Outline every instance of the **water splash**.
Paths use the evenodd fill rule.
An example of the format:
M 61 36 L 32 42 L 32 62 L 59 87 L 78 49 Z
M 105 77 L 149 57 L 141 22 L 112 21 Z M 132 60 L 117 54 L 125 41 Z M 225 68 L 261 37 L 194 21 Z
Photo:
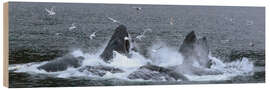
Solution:
M 135 71 L 140 67 L 148 63 L 152 63 L 152 64 L 164 67 L 169 67 L 178 65 L 182 65 L 183 61 L 183 56 L 176 50 L 163 44 L 156 44 L 150 48 L 148 49 L 152 49 L 159 48 L 156 52 L 150 52 L 151 58 L 147 59 L 143 56 L 137 52 L 131 52 L 132 56 L 131 57 L 127 57 L 117 52 L 114 52 L 114 57 L 111 62 L 112 63 L 106 63 L 100 58 L 99 57 L 100 53 L 99 52 L 92 54 L 88 53 L 84 53 L 80 50 L 76 50 L 71 53 L 72 55 L 76 57 L 81 56 L 85 58 L 82 63 L 82 67 L 75 68 L 71 67 L 64 71 L 54 72 L 45 72 L 47 71 L 37 69 L 37 66 L 38 67 L 44 64 L 48 63 L 48 61 L 38 63 L 16 64 L 10 65 L 8 69 L 11 71 L 16 72 L 21 72 L 33 74 L 46 74 L 60 78 L 81 77 L 107 78 L 114 78 L 130 80 L 127 78 L 129 74 Z M 231 62 L 227 62 L 227 63 L 210 55 L 209 54 L 209 58 L 215 63 L 208 69 L 214 71 L 222 72 L 222 74 L 212 75 L 196 75 L 184 74 L 189 80 L 194 81 L 200 81 L 223 80 L 228 80 L 232 78 L 233 77 L 241 75 L 252 75 L 254 70 L 253 71 L 254 66 L 252 61 L 251 63 L 247 58 L 242 58 L 242 59 Z M 112 67 L 114 68 L 118 68 L 124 71 L 123 73 L 117 73 L 105 72 L 105 75 L 101 76 L 94 75 L 93 73 L 85 71 L 79 71 L 80 68 L 87 66 L 101 66 L 99 65 Z M 179 68 L 182 69 L 186 69 L 184 68 Z
M 167 67 L 172 66 L 179 65 L 183 63 L 183 57 L 178 51 L 173 48 L 168 47 L 168 46 L 161 42 L 158 42 L 158 43 L 152 46 L 149 51 L 153 50 L 155 51 L 150 53 L 150 54 L 154 64 L 160 66 Z

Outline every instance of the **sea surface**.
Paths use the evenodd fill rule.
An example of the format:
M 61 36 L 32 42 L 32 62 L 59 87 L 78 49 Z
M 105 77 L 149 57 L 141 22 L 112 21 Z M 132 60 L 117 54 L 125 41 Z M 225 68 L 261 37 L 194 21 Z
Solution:
M 145 85 L 190 84 L 210 84 L 233 83 L 265 83 L 265 7 L 247 7 L 225 6 L 196 6 L 174 5 L 147 5 L 125 4 L 97 4 L 75 3 L 34 3 L 10 2 L 9 7 L 9 87 L 15 88 L 26 87 L 59 87 L 82 86 L 100 86 Z M 165 61 L 168 60 L 174 62 L 176 58 L 174 58 L 174 52 L 178 50 L 184 39 L 185 35 L 194 30 L 198 38 L 206 36 L 212 56 L 225 65 L 229 65 L 239 68 L 231 72 L 234 74 L 230 74 L 215 76 L 187 76 L 192 80 L 188 81 L 167 81 L 135 80 L 130 80 L 112 75 L 106 75 L 109 77 L 94 77 L 80 73 L 75 72 L 74 68 L 62 72 L 52 73 L 36 70 L 36 67 L 41 64 L 70 53 L 74 53 L 88 57 L 84 64 L 90 65 L 98 61 L 95 57 L 99 55 L 98 53 L 102 51 L 119 23 L 125 25 L 132 38 L 136 43 L 139 49 L 138 57 L 130 59 L 137 61 L 135 65 L 141 65 L 143 60 L 152 60 L 148 58 L 154 57 L 151 49 L 161 46 L 166 47 L 160 52 L 166 55 L 161 55 L 164 60 L 160 60 L 162 65 L 171 65 Z M 50 15 L 46 10 L 51 10 L 53 7 L 54 15 Z M 96 31 L 96 36 L 91 39 L 90 35 Z M 143 34 L 145 32 L 143 38 L 139 39 L 135 37 Z M 119 65 L 115 62 L 116 66 L 123 67 L 128 65 Z M 126 58 L 119 55 L 120 59 Z M 118 23 L 112 21 L 115 19 Z

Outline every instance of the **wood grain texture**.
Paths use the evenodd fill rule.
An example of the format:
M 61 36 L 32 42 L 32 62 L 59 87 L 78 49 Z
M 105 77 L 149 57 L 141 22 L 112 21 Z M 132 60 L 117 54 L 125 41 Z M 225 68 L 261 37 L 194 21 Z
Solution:
M 3 37 L 4 45 L 3 44 L 4 48 L 3 46 L 4 51 L 3 55 L 4 59 L 3 58 L 4 64 L 3 62 L 4 66 L 3 64 L 4 68 L 3 66 L 4 75 L 3 75 L 4 77 L 3 78 L 4 82 L 3 83 L 5 87 L 9 87 L 8 78 L 9 80 L 8 73 L 8 58 L 9 54 L 8 56 L 9 52 L 8 54 L 9 50 L 8 52 L 9 49 L 8 42 L 9 44 L 8 39 L 8 30 L 9 26 L 8 19 L 9 18 L 8 15 L 8 2 L 7 2 L 2 6 L 4 6 L 3 15 L 4 13 L 3 18 L 4 18 L 3 35 L 4 33 Z

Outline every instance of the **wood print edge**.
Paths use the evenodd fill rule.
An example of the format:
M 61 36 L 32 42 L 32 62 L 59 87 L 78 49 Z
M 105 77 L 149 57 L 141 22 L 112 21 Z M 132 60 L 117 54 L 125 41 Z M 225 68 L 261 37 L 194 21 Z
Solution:
M 3 52 L 4 50 L 3 55 L 3 65 L 4 63 L 3 67 L 4 65 L 3 70 L 4 68 L 3 72 L 4 70 L 3 75 L 4 73 L 3 77 L 4 75 L 3 80 L 4 82 L 3 83 L 5 87 L 9 87 L 9 83 L 8 79 L 9 81 L 8 70 L 8 57 L 9 53 L 8 49 L 9 51 L 8 47 L 9 49 L 8 43 L 9 45 L 8 38 L 8 27 L 9 29 L 8 24 L 8 2 L 5 2 L 3 6 L 4 6 L 3 15 L 4 20 L 3 25 L 4 23 L 3 28 L 3 40 L 4 38 L 3 42 L 4 41 L 3 45 L 4 43 L 3 47 L 4 45 L 3 50 L 4 48 Z

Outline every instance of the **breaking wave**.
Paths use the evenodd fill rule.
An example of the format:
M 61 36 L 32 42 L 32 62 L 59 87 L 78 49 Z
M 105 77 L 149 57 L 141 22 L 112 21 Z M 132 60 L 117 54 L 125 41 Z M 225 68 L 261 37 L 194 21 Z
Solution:
M 145 57 L 137 52 L 131 52 L 132 56 L 128 58 L 128 57 L 117 52 L 112 52 L 114 53 L 114 57 L 111 63 L 106 63 L 101 59 L 99 57 L 100 53 L 91 54 L 89 53 L 84 53 L 80 50 L 76 50 L 71 53 L 72 55 L 77 56 L 81 56 L 85 58 L 82 63 L 82 66 L 81 66 L 77 68 L 70 67 L 66 70 L 64 71 L 52 72 L 47 72 L 43 70 L 38 69 L 37 66 L 38 67 L 45 64 L 49 62 L 50 61 L 40 62 L 36 62 L 24 64 L 17 64 L 9 65 L 9 71 L 20 73 L 41 74 L 45 74 L 51 76 L 60 78 L 81 77 L 85 77 L 108 78 L 115 78 L 129 80 L 128 75 L 135 71 L 140 67 L 149 63 L 160 66 L 164 67 L 168 67 L 172 66 L 181 65 L 183 61 L 183 58 L 181 54 L 174 49 L 160 44 L 157 45 L 157 44 L 149 48 L 151 56 L 149 59 Z M 208 69 L 214 71 L 222 72 L 222 74 L 212 75 L 199 75 L 183 74 L 191 81 L 200 81 L 223 80 L 228 80 L 232 78 L 233 77 L 241 75 L 252 75 L 254 70 L 253 71 L 254 67 L 253 62 L 249 61 L 248 59 L 244 57 L 241 59 L 231 62 L 224 62 L 221 60 L 217 58 L 210 55 L 209 54 L 209 58 L 215 63 Z M 90 72 L 84 71 L 79 71 L 80 68 L 87 66 L 100 66 L 98 65 L 106 66 L 115 67 L 113 68 L 118 68 L 125 71 L 121 73 L 117 73 L 105 72 L 105 75 L 101 76 L 96 75 Z M 188 69 L 186 68 L 180 68 L 183 69 Z

